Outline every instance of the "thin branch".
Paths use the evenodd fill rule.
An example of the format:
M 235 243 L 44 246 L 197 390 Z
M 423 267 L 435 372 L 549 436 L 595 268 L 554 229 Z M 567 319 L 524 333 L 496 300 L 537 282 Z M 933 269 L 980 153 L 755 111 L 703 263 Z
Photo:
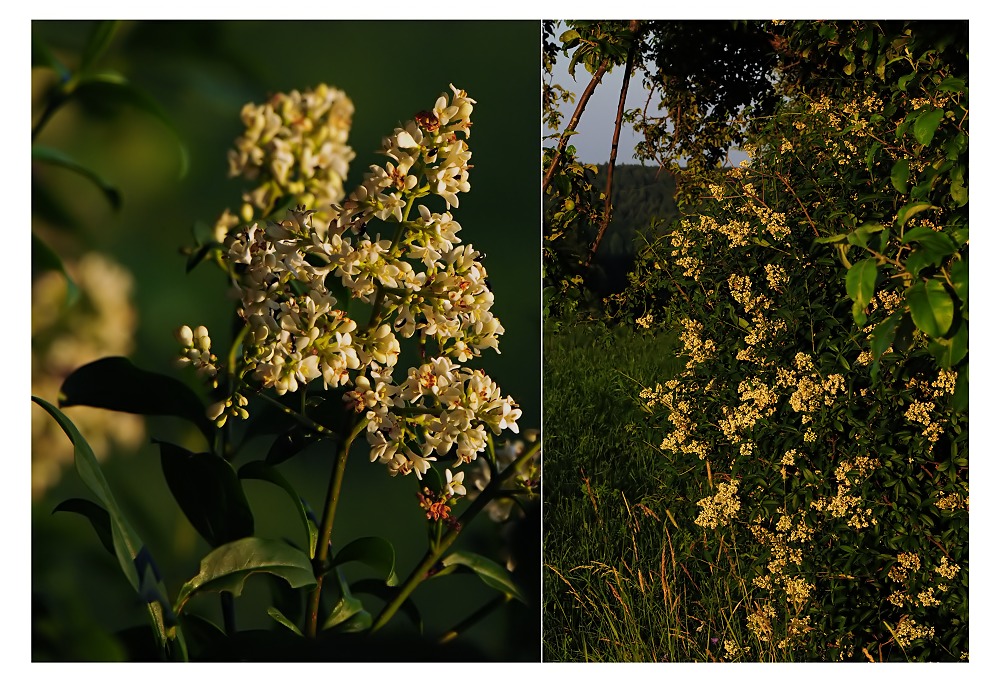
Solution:
M 610 59 L 606 57 L 595 72 L 590 82 L 583 92 L 575 110 L 566 128 L 559 141 L 552 161 L 543 181 L 542 189 L 543 193 L 551 183 L 562 154 L 568 143 L 571 131 L 575 131 L 584 110 L 597 85 L 610 66 Z
M 635 19 L 630 22 L 631 39 L 618 106 L 607 173 L 604 214 L 597 235 L 584 265 L 589 266 L 596 254 L 610 221 L 612 209 L 611 197 L 613 186 L 613 176 L 627 93 L 634 64 L 637 42 L 637 38 L 641 23 Z

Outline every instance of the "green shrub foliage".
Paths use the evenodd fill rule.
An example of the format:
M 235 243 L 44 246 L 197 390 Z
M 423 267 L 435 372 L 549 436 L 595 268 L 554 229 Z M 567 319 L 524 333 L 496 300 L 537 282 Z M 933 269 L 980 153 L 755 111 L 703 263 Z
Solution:
M 751 592 L 740 608 L 744 642 L 726 647 L 732 658 L 764 648 L 783 657 L 861 660 L 956 660 L 968 658 L 968 23 L 795 22 L 774 24 L 772 44 L 780 57 L 776 87 L 782 102 L 767 116 L 744 120 L 747 160 L 738 167 L 690 171 L 683 183 L 694 190 L 679 197 L 681 217 L 662 230 L 664 236 L 641 252 L 619 312 L 622 317 L 679 329 L 686 366 L 682 374 L 644 389 L 640 398 L 664 428 L 660 451 L 680 471 L 706 460 L 703 499 L 691 502 L 687 519 L 746 556 L 745 579 Z

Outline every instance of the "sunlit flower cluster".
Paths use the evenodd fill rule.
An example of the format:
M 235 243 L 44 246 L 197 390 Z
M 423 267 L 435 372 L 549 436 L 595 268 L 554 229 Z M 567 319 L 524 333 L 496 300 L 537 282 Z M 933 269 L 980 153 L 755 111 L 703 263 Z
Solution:
M 244 205 L 240 213 L 244 223 L 265 216 L 274 209 L 279 199 L 290 195 L 293 204 L 317 210 L 319 220 L 329 217 L 329 207 L 344 197 L 344 181 L 355 152 L 346 144 L 354 112 L 353 103 L 343 91 L 320 83 L 315 89 L 276 94 L 262 105 L 248 103 L 242 109 L 241 118 L 246 128 L 229 153 L 229 176 L 240 176 L 258 182 L 258 186 L 243 195 Z M 227 210 L 218 224 L 226 229 L 236 226 L 236 219 Z
M 505 330 L 490 310 L 494 301 L 480 253 L 457 237 L 461 227 L 449 211 L 437 214 L 416 200 L 436 194 L 450 207 L 458 206 L 458 194 L 468 191 L 470 117 L 475 101 L 453 86 L 451 97 L 440 96 L 431 111 L 422 111 L 383 140 L 381 152 L 391 160 L 383 166 L 372 165 L 358 188 L 324 214 L 299 206 L 280 222 L 253 222 L 229 233 L 223 255 L 231 270 L 244 326 L 238 381 L 286 394 L 320 382 L 324 389 L 345 387 L 344 401 L 364 420 L 372 459 L 386 466 L 390 473 L 423 475 L 437 458 L 453 452 L 455 467 L 473 460 L 486 449 L 488 432 L 516 431 L 521 409 L 485 373 L 458 365 L 490 349 L 499 351 L 499 337 Z M 317 129 L 349 120 L 350 104 L 341 94 L 325 87 L 313 92 L 277 97 L 267 105 L 244 110 L 255 132 L 240 139 L 234 168 L 242 170 L 264 158 L 260 140 L 273 142 L 282 124 L 298 137 L 290 152 L 307 155 L 302 168 L 320 168 L 309 132 L 321 136 L 330 170 L 346 170 L 345 160 L 334 161 L 337 136 Z M 206 329 L 184 327 L 177 333 L 184 352 L 181 360 L 214 379 L 221 372 Z M 429 347 L 437 352 L 397 385 L 391 378 L 400 353 L 400 339 L 419 338 L 422 358 Z M 211 407 L 210 416 L 220 424 L 229 416 L 246 417 L 246 397 L 237 392 Z M 352 298 L 372 307 L 365 324 L 346 312 Z M 379 222 L 391 230 L 386 238 L 370 229 Z
M 935 631 L 933 627 L 919 625 L 911 616 L 904 616 L 899 621 L 893 631 L 893 635 L 897 643 L 903 648 L 909 647 L 913 641 L 920 639 L 925 639 L 933 637 Z
M 696 504 L 702 509 L 695 521 L 696 525 L 713 529 L 726 526 L 739 512 L 741 505 L 738 495 L 738 481 L 731 481 L 727 482 L 720 482 L 716 487 L 716 493 L 712 496 L 701 499 Z
M 702 339 L 703 326 L 700 322 L 686 318 L 680 321 L 683 328 L 680 338 L 683 346 L 683 352 L 688 355 L 687 368 L 691 368 L 698 364 L 703 363 L 713 357 L 715 350 L 715 342 L 711 339 Z

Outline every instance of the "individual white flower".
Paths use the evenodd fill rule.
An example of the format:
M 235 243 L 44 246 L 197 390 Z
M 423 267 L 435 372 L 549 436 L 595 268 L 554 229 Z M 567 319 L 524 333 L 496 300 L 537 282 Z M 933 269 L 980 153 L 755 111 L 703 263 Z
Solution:
M 453 475 L 450 469 L 446 469 L 445 476 L 445 490 L 449 497 L 454 497 L 465 496 L 467 492 L 464 483 L 465 472 L 458 472 Z

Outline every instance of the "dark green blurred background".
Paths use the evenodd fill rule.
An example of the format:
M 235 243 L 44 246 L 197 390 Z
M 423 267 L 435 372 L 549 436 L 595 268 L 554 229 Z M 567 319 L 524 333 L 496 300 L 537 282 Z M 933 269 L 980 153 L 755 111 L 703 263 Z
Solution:
M 212 224 L 224 208 L 238 209 L 243 181 L 227 178 L 226 152 L 242 129 L 238 112 L 245 102 L 262 102 L 272 92 L 309 89 L 322 81 L 347 91 L 356 110 L 349 143 L 357 152 L 346 187 L 354 187 L 369 164 L 386 161 L 374 152 L 393 127 L 432 105 L 452 82 L 478 101 L 473 117 L 471 190 L 452 213 L 463 227 L 460 237 L 484 253 L 496 302 L 493 309 L 506 329 L 499 357 L 490 351 L 480 364 L 522 406 L 521 431 L 540 424 L 540 201 L 538 188 L 540 27 L 538 22 L 165 22 L 123 22 L 101 64 L 119 71 L 158 102 L 175 126 L 190 155 L 190 172 L 179 181 L 180 158 L 176 140 L 162 123 L 137 109 L 66 106 L 53 117 L 35 142 L 66 151 L 120 188 L 125 202 L 116 214 L 92 184 L 60 169 L 33 167 L 34 200 L 42 191 L 60 204 L 72 226 L 33 218 L 33 226 L 64 258 L 89 249 L 106 251 L 133 272 L 139 320 L 133 361 L 141 367 L 191 379 L 170 366 L 177 349 L 171 332 L 182 323 L 225 331 L 232 308 L 220 271 L 206 263 L 187 275 L 179 248 L 192 243 L 190 228 L 198 220 Z M 67 496 L 89 496 L 76 474 L 67 469 L 58 485 L 32 506 L 33 660 L 111 658 L 121 654 L 121 645 L 106 635 L 145 621 L 128 584 L 82 517 L 50 511 Z M 114 454 L 104 463 L 111 486 L 161 566 L 171 593 L 197 572 L 197 561 L 208 549 L 173 504 L 160 474 L 158 449 L 148 443 L 135 454 Z M 389 478 L 381 466 L 370 464 L 361 449 L 351 457 L 334 539 L 335 548 L 360 535 L 383 535 L 397 544 L 397 569 L 406 574 L 423 553 L 423 526 L 415 506 L 413 478 Z M 508 606 L 470 631 L 449 654 L 455 659 L 539 660 L 539 521 L 536 510 L 515 531 L 523 539 L 517 574 L 533 606 Z M 474 576 L 452 576 L 428 583 L 415 594 L 429 637 L 440 633 L 493 597 Z M 300 538 L 295 512 L 281 491 L 265 482 L 244 485 L 255 513 L 258 536 Z M 332 455 L 319 446 L 281 467 L 315 508 L 321 509 Z M 93 23 L 34 21 L 31 28 L 67 65 L 76 65 Z M 239 629 L 268 627 L 269 583 L 254 577 L 236 606 Z M 500 555 L 494 525 L 478 520 L 459 545 L 495 557 Z M 148 435 L 184 443 L 183 426 L 165 419 L 147 421 Z M 33 123 L 51 71 L 33 70 Z M 385 632 L 407 638 L 413 629 L 399 616 Z M 202 599 L 195 610 L 217 620 L 217 601 Z

